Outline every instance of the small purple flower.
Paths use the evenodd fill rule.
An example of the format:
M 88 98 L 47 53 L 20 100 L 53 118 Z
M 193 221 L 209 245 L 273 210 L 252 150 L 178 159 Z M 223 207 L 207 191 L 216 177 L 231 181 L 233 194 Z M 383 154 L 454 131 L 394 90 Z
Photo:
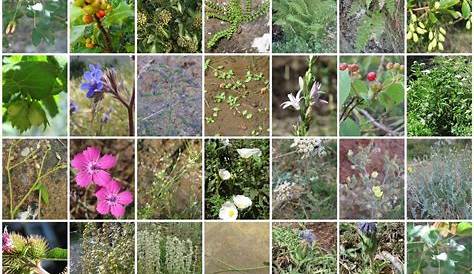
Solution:
M 313 84 L 313 85 L 310 92 L 310 96 L 313 97 L 316 104 L 319 103 L 327 104 L 329 103 L 325 100 L 321 99 L 320 98 L 321 93 L 324 93 L 319 89 L 321 88 L 321 84 L 315 81 Z
M 111 111 L 113 110 L 109 109 L 108 111 L 104 112 L 101 120 L 102 123 L 105 124 L 109 122 L 111 117 Z
M 93 65 L 94 64 L 89 64 L 89 68 L 90 70 L 85 72 L 82 78 L 86 81 L 85 82 L 81 84 L 81 89 L 88 92 L 87 93 L 86 95 L 88 98 L 92 98 L 96 92 L 102 92 L 104 87 L 102 80 L 103 73 L 101 69 L 99 64 Z
M 360 222 L 362 223 L 357 223 L 358 229 L 364 234 L 369 236 L 375 234 L 377 230 L 377 226 L 375 222 Z
M 314 233 L 310 230 L 308 229 L 304 229 L 306 230 L 301 231 L 299 235 L 301 239 L 308 243 L 310 245 L 311 245 L 316 241 L 316 237 Z
M 7 227 L 5 227 L 2 236 L 2 253 L 11 253 L 13 250 L 13 242 L 10 237 L 10 235 L 8 232 Z
M 74 113 L 78 110 L 78 106 L 75 102 L 71 101 L 70 104 L 70 113 Z

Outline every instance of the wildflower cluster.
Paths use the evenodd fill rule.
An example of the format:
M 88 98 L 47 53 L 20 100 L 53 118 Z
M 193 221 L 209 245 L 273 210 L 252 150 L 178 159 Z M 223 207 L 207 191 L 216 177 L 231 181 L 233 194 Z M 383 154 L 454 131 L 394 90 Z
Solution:
M 100 65 L 99 64 L 93 65 L 95 64 L 89 64 L 89 71 L 86 71 L 83 76 L 84 81 L 81 85 L 81 89 L 85 91 L 87 91 L 86 96 L 89 98 L 95 97 L 96 93 L 99 94 L 103 91 L 104 85 L 102 80 L 103 72 Z
M 323 157 L 327 155 L 327 153 L 323 144 L 323 141 L 319 138 L 306 138 L 302 139 L 294 139 L 293 143 L 291 145 L 292 148 L 296 148 L 297 153 L 302 154 L 302 159 L 308 158 L 318 154 L 319 157 Z
M 71 163 L 72 166 L 77 172 L 75 179 L 79 187 L 85 188 L 92 184 L 96 184 L 98 188 L 95 194 L 98 201 L 97 203 L 96 210 L 99 214 L 104 215 L 111 214 L 116 218 L 120 218 L 124 216 L 125 212 L 125 207 L 133 202 L 133 197 L 131 192 L 127 190 L 123 191 L 120 183 L 113 179 L 109 171 L 112 168 L 116 166 L 116 156 L 109 154 L 101 155 L 100 149 L 95 147 L 88 147 L 87 149 L 75 155 Z

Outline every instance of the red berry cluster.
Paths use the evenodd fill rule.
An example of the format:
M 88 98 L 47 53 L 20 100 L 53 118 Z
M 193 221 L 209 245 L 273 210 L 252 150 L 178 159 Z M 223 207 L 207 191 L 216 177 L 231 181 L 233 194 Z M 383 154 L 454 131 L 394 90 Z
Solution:
M 347 70 L 353 73 L 354 76 L 359 76 L 359 70 L 360 68 L 358 64 L 353 64 L 341 63 L 339 66 L 339 70 L 343 71 Z M 367 75 L 367 80 L 370 81 L 375 81 L 377 77 L 376 73 L 374 72 L 369 72 Z

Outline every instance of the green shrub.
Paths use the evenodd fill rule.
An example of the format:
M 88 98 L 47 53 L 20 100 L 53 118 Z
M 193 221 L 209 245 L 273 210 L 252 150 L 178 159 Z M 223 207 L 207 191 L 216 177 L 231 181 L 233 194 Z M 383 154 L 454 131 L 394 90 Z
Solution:
M 444 57 L 438 56 L 426 63 L 415 61 L 410 68 L 411 73 L 408 83 L 409 88 L 408 93 L 408 132 L 409 136 L 471 136 L 471 122 L 472 112 L 471 107 L 472 101 L 471 94 L 471 57 L 457 56 Z
M 449 145 L 447 141 L 438 141 L 431 146 L 431 153 L 422 157 L 416 157 L 408 164 L 407 173 L 408 217 L 416 219 L 471 219 L 471 145 L 469 144 L 462 147 L 454 147 Z

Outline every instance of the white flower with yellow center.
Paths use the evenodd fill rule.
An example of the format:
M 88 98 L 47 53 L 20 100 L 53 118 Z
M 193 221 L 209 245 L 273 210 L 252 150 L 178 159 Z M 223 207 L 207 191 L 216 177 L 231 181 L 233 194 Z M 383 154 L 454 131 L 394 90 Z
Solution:
M 233 201 L 235 205 L 238 209 L 244 209 L 249 207 L 253 204 L 252 203 L 251 199 L 243 195 L 235 195 L 237 196 L 233 196 Z
M 237 149 L 238 154 L 243 158 L 249 158 L 253 156 L 255 156 L 260 157 L 262 154 L 261 150 L 257 148 L 243 148 L 241 149 Z
M 231 178 L 231 174 L 228 170 L 224 169 L 219 169 L 218 173 L 220 178 L 223 180 L 229 180 Z
M 238 215 L 238 211 L 234 203 L 227 201 L 221 207 L 219 213 L 219 218 L 225 221 L 233 221 L 237 219 Z

